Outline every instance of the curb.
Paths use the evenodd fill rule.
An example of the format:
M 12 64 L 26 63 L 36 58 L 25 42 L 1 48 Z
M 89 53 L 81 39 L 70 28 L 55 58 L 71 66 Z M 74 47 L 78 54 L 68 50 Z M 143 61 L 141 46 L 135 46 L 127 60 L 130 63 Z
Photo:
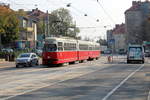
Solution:
M 0 59 L 0 61 L 5 61 L 5 59 Z

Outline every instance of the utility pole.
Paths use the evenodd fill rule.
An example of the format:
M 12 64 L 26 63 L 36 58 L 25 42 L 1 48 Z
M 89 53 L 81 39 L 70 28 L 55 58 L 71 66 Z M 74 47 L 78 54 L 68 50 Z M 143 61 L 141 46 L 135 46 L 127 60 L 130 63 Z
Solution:
M 47 30 L 47 35 L 45 36 L 49 36 L 49 18 L 48 9 L 47 12 L 47 17 L 46 20 L 47 18 L 46 22 Z
M 2 44 L 1 41 L 2 43 L 1 38 L 1 33 L 0 35 L 0 49 L 2 48 Z

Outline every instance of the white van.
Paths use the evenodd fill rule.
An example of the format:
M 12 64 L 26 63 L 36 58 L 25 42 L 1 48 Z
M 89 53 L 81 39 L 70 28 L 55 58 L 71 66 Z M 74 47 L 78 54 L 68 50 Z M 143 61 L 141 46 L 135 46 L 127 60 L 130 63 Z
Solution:
M 144 63 L 144 49 L 142 45 L 129 45 L 128 48 L 127 59 L 127 63 L 136 62 Z

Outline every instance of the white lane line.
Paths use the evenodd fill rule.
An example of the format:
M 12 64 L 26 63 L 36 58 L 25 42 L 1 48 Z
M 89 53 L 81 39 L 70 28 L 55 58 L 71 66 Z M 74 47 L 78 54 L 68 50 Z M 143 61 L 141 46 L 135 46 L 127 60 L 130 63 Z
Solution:
M 122 82 L 118 85 L 107 94 L 102 100 L 107 100 L 116 90 L 120 87 L 131 77 L 138 71 L 144 67 L 144 64 L 142 65 L 137 69 L 129 75 L 122 81 L 120 81 Z
M 149 91 L 147 100 L 150 100 L 150 91 Z
M 66 79 L 62 80 L 60 80 L 51 84 L 46 84 L 42 86 L 39 86 L 39 88 L 36 88 L 25 91 L 21 93 L 16 94 L 8 97 L 0 98 L 0 100 L 5 100 L 10 99 L 17 96 L 25 94 L 31 92 L 38 90 L 42 88 L 49 87 L 47 86 L 52 86 L 59 83 L 64 82 L 64 81 L 76 78 L 86 75 L 95 71 L 97 70 L 91 70 L 87 72 L 77 76 Z M 106 67 L 110 67 L 106 65 L 107 66 L 100 67 L 99 70 L 105 68 Z M 88 68 L 90 68 L 90 66 L 87 67 L 87 66 L 82 67 L 85 68 L 83 67 Z M 74 69 L 76 68 L 72 68 L 70 69 Z M 69 69 L 69 68 L 68 67 L 68 69 Z M 68 72 L 69 72 L 69 71 L 68 70 Z M 74 72 L 73 71 L 73 73 L 74 73 Z

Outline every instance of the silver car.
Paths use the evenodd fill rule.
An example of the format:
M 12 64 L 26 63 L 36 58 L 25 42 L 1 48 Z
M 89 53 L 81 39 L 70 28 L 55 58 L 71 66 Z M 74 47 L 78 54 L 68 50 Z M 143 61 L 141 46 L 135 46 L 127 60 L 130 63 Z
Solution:
M 23 66 L 29 66 L 38 65 L 39 64 L 39 60 L 38 56 L 34 53 L 23 53 L 21 54 L 20 54 L 16 60 L 16 68 Z

